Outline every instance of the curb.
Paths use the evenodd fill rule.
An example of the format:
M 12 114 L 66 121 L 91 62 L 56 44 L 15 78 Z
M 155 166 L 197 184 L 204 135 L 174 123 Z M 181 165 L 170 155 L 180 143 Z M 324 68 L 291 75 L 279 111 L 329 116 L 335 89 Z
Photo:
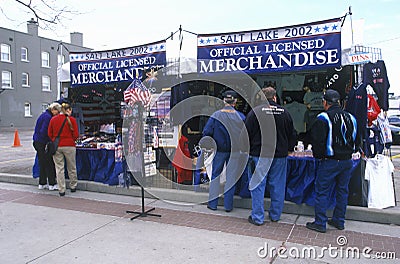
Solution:
M 389 224 L 400 225 L 400 210 L 395 208 L 379 209 L 375 209 L 358 206 L 347 206 L 346 219 L 351 220 L 384 224 Z M 119 187 L 115 186 L 111 186 L 101 183 L 79 180 L 78 185 L 79 190 L 102 193 L 139 197 L 141 196 L 141 190 L 139 186 L 132 186 L 128 188 Z M 179 193 L 175 190 L 156 188 L 152 188 L 152 193 L 160 195 L 156 197 L 146 192 L 144 197 L 149 198 L 158 199 L 157 197 L 166 197 L 166 200 L 187 203 L 192 203 L 199 200 L 195 198 L 191 199 L 189 198 L 195 196 L 199 197 L 203 196 L 206 201 L 208 194 L 204 193 L 198 193 L 191 191 L 186 191 L 178 190 Z M 37 185 L 38 180 L 28 175 L 0 173 L 0 182 L 29 185 Z M 308 216 L 314 216 L 314 207 L 303 204 L 297 204 L 287 201 L 285 201 L 283 213 Z M 251 209 L 251 198 L 242 198 L 235 196 L 234 201 L 235 207 L 245 209 Z M 269 209 L 270 200 L 269 198 L 265 198 L 265 208 Z M 223 205 L 222 200 L 219 205 Z

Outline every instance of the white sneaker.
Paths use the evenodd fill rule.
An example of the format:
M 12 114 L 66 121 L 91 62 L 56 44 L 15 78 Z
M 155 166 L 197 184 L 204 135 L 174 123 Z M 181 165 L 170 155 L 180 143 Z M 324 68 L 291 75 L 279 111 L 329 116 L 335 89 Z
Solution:
M 49 185 L 49 189 L 50 191 L 57 190 L 58 190 L 58 185 L 56 184 L 54 185 Z
M 39 183 L 38 189 L 41 190 L 46 189 L 49 187 L 46 185 L 40 185 Z

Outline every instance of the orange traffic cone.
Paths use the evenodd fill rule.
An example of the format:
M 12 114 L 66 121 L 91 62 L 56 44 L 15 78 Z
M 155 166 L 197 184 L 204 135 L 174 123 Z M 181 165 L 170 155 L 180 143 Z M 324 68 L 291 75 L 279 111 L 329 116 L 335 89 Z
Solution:
M 16 128 L 14 135 L 14 143 L 12 147 L 18 147 L 22 146 L 20 143 L 19 134 L 18 136 L 18 131 Z

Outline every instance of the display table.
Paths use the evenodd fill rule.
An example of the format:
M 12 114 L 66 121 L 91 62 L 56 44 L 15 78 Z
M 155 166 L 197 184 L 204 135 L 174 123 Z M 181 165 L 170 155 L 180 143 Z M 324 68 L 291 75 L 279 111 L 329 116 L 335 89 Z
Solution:
M 318 162 L 312 157 L 298 157 L 288 156 L 288 162 L 286 188 L 285 200 L 300 204 L 304 203 L 311 206 L 314 206 L 315 193 L 314 188 L 314 183 L 318 166 Z M 248 189 L 248 177 L 245 172 L 237 184 L 237 194 L 243 198 L 251 198 L 250 192 Z M 362 176 L 361 170 L 355 168 L 358 168 L 360 164 L 360 160 L 353 160 L 352 179 L 360 179 Z M 360 193 L 360 185 L 349 185 L 349 197 L 353 197 L 355 193 Z M 329 196 L 329 207 L 332 208 L 335 204 L 335 197 L 334 184 L 331 188 Z M 268 184 L 266 188 L 265 196 L 269 198 Z
M 115 150 L 99 149 L 77 148 L 76 151 L 76 163 L 78 180 L 82 180 L 93 181 L 111 185 L 118 185 L 119 181 L 118 176 L 120 173 L 124 173 L 124 166 L 123 162 L 115 162 Z M 37 157 L 35 163 L 33 167 L 33 177 L 39 177 L 39 167 Z

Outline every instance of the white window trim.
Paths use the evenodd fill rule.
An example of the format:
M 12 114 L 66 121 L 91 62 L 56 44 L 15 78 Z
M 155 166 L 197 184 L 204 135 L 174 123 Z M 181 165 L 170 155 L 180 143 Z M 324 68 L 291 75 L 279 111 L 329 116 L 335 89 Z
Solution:
M 12 63 L 11 52 L 11 47 L 10 45 L 5 43 L 1 43 L 0 46 L 0 61 L 3 62 Z M 4 47 L 2 46 L 7 46 L 8 48 L 8 50 L 9 60 L 3 60 L 2 57 L 1 47 Z
M 50 53 L 48 52 L 43 51 L 41 54 L 41 67 L 44 68 L 50 68 Z M 47 54 L 48 60 L 48 65 L 44 65 L 44 60 L 43 55 L 46 54 Z
M 23 72 L 22 75 L 26 74 L 27 76 L 27 84 L 22 83 L 22 87 L 26 88 L 29 87 L 30 87 L 29 76 L 29 74 L 25 72 Z
M 32 117 L 31 103 L 29 102 L 25 102 L 24 107 L 24 117 Z M 28 104 L 29 108 L 29 112 L 27 115 L 27 110 L 26 108 Z
M 2 82 L 1 85 L 2 89 L 6 89 L 10 90 L 14 89 L 12 79 L 12 72 L 8 71 L 2 71 L 2 76 L 1 74 L 2 78 Z M 10 86 L 4 86 L 3 83 L 3 73 L 4 73 L 7 72 L 10 74 Z
M 24 47 L 21 47 L 21 61 L 24 62 L 29 62 L 28 48 Z M 22 51 L 23 49 L 26 50 L 26 59 L 23 59 L 22 56 Z
M 51 89 L 51 77 L 47 75 L 42 75 L 42 91 L 45 92 L 49 92 L 53 91 Z M 50 89 L 44 89 L 44 85 L 43 78 L 46 77 L 47 77 L 49 82 L 48 83 L 48 88 Z

